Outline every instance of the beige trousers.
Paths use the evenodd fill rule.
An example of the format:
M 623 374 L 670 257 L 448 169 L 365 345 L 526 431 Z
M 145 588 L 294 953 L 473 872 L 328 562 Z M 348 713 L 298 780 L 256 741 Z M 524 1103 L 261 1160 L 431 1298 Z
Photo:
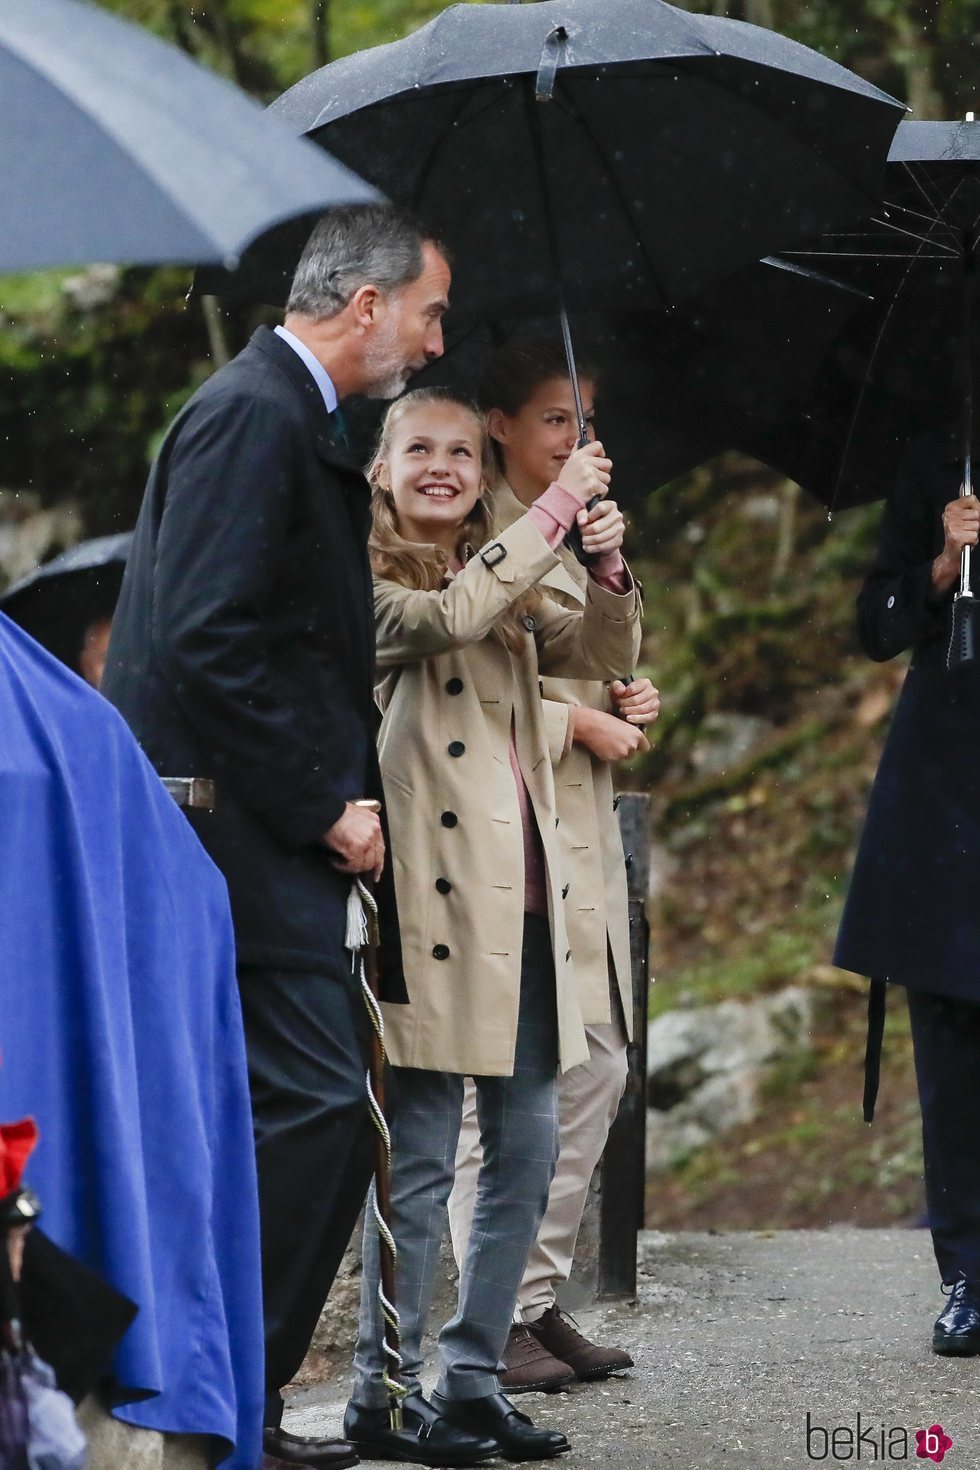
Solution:
M 113 1417 L 96 1396 L 90 1395 L 77 1407 L 76 1418 L 88 1444 L 87 1470 L 209 1470 L 217 1444 L 210 1436 L 162 1433 L 128 1425 Z
M 568 1279 L 592 1175 L 599 1160 L 625 1088 L 627 1073 L 626 1041 L 621 1022 L 586 1027 L 590 1060 L 569 1070 L 559 1077 L 560 1152 L 546 1212 L 526 1266 L 518 1297 L 515 1321 L 535 1321 L 554 1304 L 557 1288 Z M 453 1249 L 457 1265 L 464 1259 L 474 1209 L 477 1179 L 483 1155 L 477 1121 L 474 1084 L 467 1078 L 457 1153 L 455 1183 L 449 1202 L 449 1218 Z

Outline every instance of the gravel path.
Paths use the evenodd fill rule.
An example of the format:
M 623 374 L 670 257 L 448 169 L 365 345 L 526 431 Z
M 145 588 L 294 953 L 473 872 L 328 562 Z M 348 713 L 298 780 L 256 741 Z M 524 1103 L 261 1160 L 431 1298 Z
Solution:
M 954 1443 L 944 1459 L 949 1470 L 980 1466 L 980 1359 L 941 1359 L 930 1352 L 931 1327 L 942 1303 L 930 1241 L 926 1231 L 838 1230 L 641 1236 L 638 1301 L 575 1314 L 588 1334 L 628 1347 L 637 1365 L 630 1375 L 558 1395 L 521 1395 L 518 1403 L 538 1422 L 564 1430 L 574 1450 L 562 1463 L 622 1470 L 668 1465 L 694 1470 L 848 1464 L 936 1463 L 917 1456 L 914 1432 L 940 1423 Z M 291 1398 L 284 1426 L 298 1433 L 339 1433 L 349 1379 L 300 1391 Z

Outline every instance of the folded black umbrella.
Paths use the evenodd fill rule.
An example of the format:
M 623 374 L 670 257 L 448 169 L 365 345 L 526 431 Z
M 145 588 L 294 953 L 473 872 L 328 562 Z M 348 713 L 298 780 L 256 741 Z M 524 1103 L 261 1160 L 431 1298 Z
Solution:
M 766 253 L 856 218 L 880 199 L 885 154 L 901 112 L 899 104 L 833 62 L 777 34 L 744 23 L 682 11 L 660 0 L 544 0 L 534 5 L 455 5 L 403 40 L 342 59 L 302 80 L 271 107 L 276 116 L 322 145 L 392 198 L 417 211 L 454 252 L 453 312 L 456 320 L 555 310 L 560 286 L 569 309 L 662 308 Z M 283 231 L 246 253 L 240 271 L 221 289 L 281 304 L 304 239 L 302 231 Z
M 0 90 L 4 119 L 0 134 L 0 190 L 3 200 L 3 230 L 0 234 L 0 271 L 16 271 L 96 260 L 134 263 L 232 261 L 264 230 L 292 216 L 321 210 L 331 204 L 376 197 L 375 191 L 334 160 L 305 146 L 237 89 L 162 41 L 94 5 L 71 0 L 35 0 L 22 4 L 0 4 Z
M 52 653 L 76 671 L 86 631 L 93 623 L 111 618 L 115 608 L 132 539 L 132 531 L 81 542 L 19 581 L 0 595 L 0 609 Z

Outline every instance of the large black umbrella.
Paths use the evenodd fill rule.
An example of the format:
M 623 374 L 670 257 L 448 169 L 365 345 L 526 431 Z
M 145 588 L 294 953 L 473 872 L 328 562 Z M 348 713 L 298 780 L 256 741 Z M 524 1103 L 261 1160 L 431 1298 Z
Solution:
M 86 631 L 93 623 L 111 618 L 115 608 L 132 539 L 132 531 L 81 542 L 15 583 L 0 596 L 0 609 L 52 653 L 77 672 L 79 657 Z
M 79 0 L 4 0 L 0 5 L 0 194 L 4 227 L 0 233 L 0 271 L 16 271 L 96 260 L 132 263 L 234 262 L 249 242 L 281 220 L 318 211 L 330 204 L 375 198 L 375 191 L 327 155 L 304 145 L 236 88 L 141 29 Z
M 873 217 L 847 232 L 826 236 L 786 257 L 850 283 L 870 298 L 838 336 L 816 370 L 807 416 L 783 425 L 782 442 L 778 445 L 761 436 L 754 449 L 835 509 L 881 498 L 894 486 L 900 464 L 912 441 L 927 431 L 943 431 L 954 455 L 964 459 L 967 447 L 967 405 L 974 368 L 969 328 L 980 241 L 980 125 L 971 122 L 905 122 L 899 126 L 889 158 L 885 202 Z
M 623 502 L 638 499 L 724 450 L 738 448 L 778 464 L 796 452 L 795 440 L 807 422 L 816 373 L 842 331 L 869 299 L 866 292 L 778 258 L 767 258 L 719 282 L 669 312 L 574 313 L 571 322 L 580 359 L 599 372 L 596 429 L 615 461 L 616 496 Z M 424 370 L 418 385 L 439 384 L 475 396 L 489 353 L 512 336 L 558 341 L 554 315 L 537 318 L 504 317 L 472 329 L 448 330 L 446 356 Z M 362 405 L 351 417 L 362 434 L 365 459 L 376 431 L 378 412 Z
M 881 196 L 883 162 L 901 110 L 893 100 L 833 62 L 777 34 L 744 23 L 682 11 L 660 0 L 543 0 L 536 4 L 454 5 L 404 40 L 342 59 L 300 81 L 270 109 L 294 130 L 312 138 L 415 212 L 454 250 L 453 306 L 456 317 L 555 309 L 559 281 L 569 308 L 662 308 L 759 256 L 865 214 Z M 303 235 L 287 231 L 247 255 L 234 289 L 271 302 L 283 301 Z

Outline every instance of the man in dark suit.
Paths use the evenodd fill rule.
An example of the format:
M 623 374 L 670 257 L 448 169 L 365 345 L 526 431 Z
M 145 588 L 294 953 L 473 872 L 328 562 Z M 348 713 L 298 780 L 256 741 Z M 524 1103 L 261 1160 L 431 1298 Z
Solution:
M 300 1366 L 366 1192 L 373 1161 L 366 1106 L 364 1008 L 343 943 L 351 874 L 383 872 L 384 846 L 380 817 L 357 802 L 382 796 L 375 749 L 373 601 L 366 545 L 370 520 L 368 486 L 346 449 L 337 401 L 352 393 L 396 397 L 410 374 L 440 355 L 450 273 L 443 251 L 396 211 L 383 205 L 332 210 L 319 223 L 297 268 L 283 328 L 259 328 L 246 348 L 199 389 L 171 426 L 152 467 L 114 623 L 102 692 L 120 708 L 160 775 L 203 778 L 216 784 L 214 810 L 195 809 L 193 785 L 188 817 L 228 883 L 235 926 L 259 1169 L 267 1362 L 266 1450 L 271 1462 L 340 1466 L 357 1463 L 347 1442 L 308 1441 L 281 1431 L 282 1389 Z

